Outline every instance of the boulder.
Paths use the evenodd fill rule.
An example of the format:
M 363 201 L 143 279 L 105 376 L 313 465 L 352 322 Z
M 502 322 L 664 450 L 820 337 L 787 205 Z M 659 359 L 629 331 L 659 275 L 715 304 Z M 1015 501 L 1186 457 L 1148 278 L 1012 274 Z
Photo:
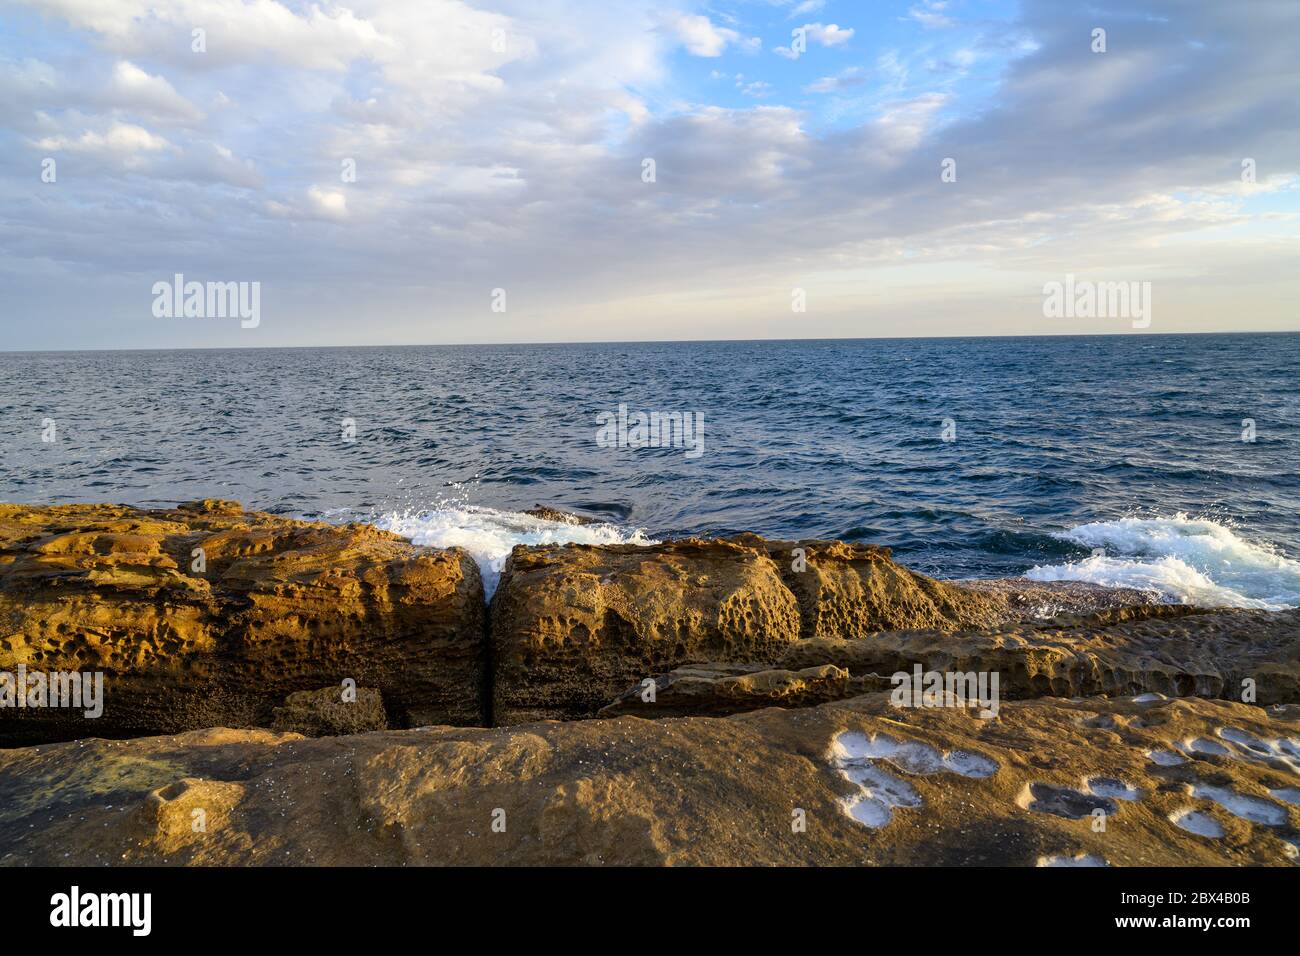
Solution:
M 234 502 L 208 500 L 162 511 L 110 505 L 0 506 L 0 673 L 103 673 L 103 716 L 87 719 L 81 710 L 49 707 L 0 710 L 0 742 L 8 744 L 79 737 L 147 734 L 216 726 L 267 726 L 274 708 L 291 693 L 338 683 L 346 678 L 380 691 L 394 726 L 481 722 L 484 718 L 484 594 L 477 566 L 463 549 L 429 550 L 367 525 L 336 526 L 245 512 Z
M 956 629 L 994 624 L 1020 616 L 1002 599 L 933 580 L 894 564 L 887 549 L 825 541 L 780 542 L 744 534 L 730 539 L 689 539 L 652 545 L 565 545 L 517 546 L 507 561 L 491 605 L 494 721 L 501 725 L 543 718 L 567 719 L 592 715 L 632 685 L 686 663 L 771 664 L 794 641 L 823 637 L 857 638 L 900 627 Z
M 597 524 L 601 523 L 601 519 L 585 516 L 539 504 L 530 509 L 526 509 L 523 513 L 539 519 L 565 524 L 581 526 Z
M 491 607 L 494 721 L 502 725 L 543 718 L 565 719 L 592 715 L 631 684 L 684 663 L 698 661 L 762 663 L 773 661 L 800 635 L 799 610 L 795 598 L 783 584 L 778 569 L 763 549 L 739 541 L 690 539 L 654 545 L 571 545 L 516 546 L 505 565 Z
M 982 720 L 962 708 L 894 708 L 887 694 L 872 694 L 813 708 L 655 721 L 629 717 L 491 729 L 442 727 L 312 739 L 260 730 L 213 730 L 121 741 L 92 740 L 0 751 L 0 865 L 478 865 L 925 865 L 1294 866 L 1300 842 L 1300 715 L 1295 707 L 1267 708 L 1199 699 L 1044 699 L 1004 703 L 996 719 Z M 205 812 L 205 828 L 189 826 L 197 809 Z
M 780 570 L 782 579 L 798 600 L 801 617 L 800 637 L 852 639 L 888 630 L 933 628 L 944 630 L 989 626 L 1007 620 L 1009 613 L 1005 600 L 926 577 L 893 562 L 889 548 L 835 541 L 807 540 L 792 542 L 766 540 L 749 535 L 739 538 L 767 551 Z

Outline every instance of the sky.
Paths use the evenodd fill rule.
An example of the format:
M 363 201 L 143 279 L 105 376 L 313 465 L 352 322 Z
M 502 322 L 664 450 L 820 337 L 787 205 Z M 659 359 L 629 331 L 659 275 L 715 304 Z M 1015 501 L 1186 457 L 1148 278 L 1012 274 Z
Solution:
M 1293 1 L 1035 0 L 757 0 L 709 4 L 668 0 L 354 0 L 0 0 L 0 349 L 155 348 L 1300 330 L 1300 4 Z M 1148 291 L 1146 316 L 1049 313 L 1045 288 L 1071 283 L 1131 283 Z M 158 290 L 182 282 L 241 283 L 258 294 L 255 322 L 228 315 L 167 315 Z

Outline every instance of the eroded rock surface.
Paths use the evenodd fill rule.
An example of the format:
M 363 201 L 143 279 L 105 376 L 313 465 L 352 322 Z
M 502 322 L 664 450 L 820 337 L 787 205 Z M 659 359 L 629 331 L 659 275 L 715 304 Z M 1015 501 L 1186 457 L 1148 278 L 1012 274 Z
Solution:
M 271 730 L 297 733 L 306 736 L 338 736 L 387 729 L 387 718 L 380 692 L 372 688 L 342 688 L 335 686 L 312 691 L 299 691 L 289 695 L 283 705 L 274 709 Z
M 484 592 L 477 567 L 466 551 L 421 549 L 390 533 L 360 524 L 341 527 L 244 512 L 235 502 L 203 501 L 168 510 L 143 510 L 116 505 L 0 506 L 0 671 L 102 671 L 105 675 L 104 713 L 92 722 L 78 712 L 50 708 L 0 711 L 0 742 L 167 732 L 214 726 L 265 726 L 288 694 L 350 679 L 381 691 L 395 726 L 482 722 Z
M 491 606 L 491 627 L 495 721 L 503 725 L 541 718 L 571 718 L 591 715 L 629 685 L 648 675 L 691 661 L 770 662 L 800 636 L 799 606 L 764 549 L 736 541 L 691 539 L 644 547 L 632 545 L 516 547 L 507 561 Z
M 1126 587 L 1110 587 L 1087 582 L 1070 580 L 1042 582 L 1022 577 L 1009 577 L 993 579 L 965 579 L 953 583 L 965 589 L 988 595 L 1026 619 L 1043 619 L 1065 614 L 1090 614 L 1105 610 L 1146 606 L 1160 603 L 1160 598 L 1152 592 Z
M 0 752 L 0 864 L 426 865 L 610 864 L 827 865 L 1295 865 L 1300 809 L 1288 799 L 1300 776 L 1300 712 L 1202 699 L 1045 699 L 1007 703 L 992 721 L 955 708 L 901 709 L 875 694 L 804 710 L 769 709 L 727 718 L 698 717 L 653 721 L 632 717 L 487 729 L 446 727 L 311 739 L 261 730 L 212 730 L 124 741 L 89 740 Z M 1181 755 L 1172 766 L 1151 759 L 1156 751 Z M 205 829 L 194 830 L 195 811 L 203 811 Z
M 1259 704 L 1300 703 L 1300 610 L 1276 612 L 1238 610 L 1209 613 L 1167 606 L 1107 611 L 1086 617 L 951 634 L 934 631 L 891 632 L 853 641 L 826 639 L 802 641 L 789 648 L 778 663 L 787 670 L 833 664 L 856 676 L 910 671 L 917 662 L 928 670 L 999 672 L 1000 692 L 1006 697 L 1116 695 L 1154 692 L 1172 696 L 1197 696 L 1241 699 L 1248 687 Z
M 887 630 L 933 628 L 943 630 L 989 626 L 1008 619 L 1006 601 L 920 575 L 892 561 L 888 548 L 834 541 L 808 540 L 793 542 L 769 540 L 747 535 L 740 538 L 766 550 L 780 569 L 784 583 L 797 597 L 802 615 L 800 637 L 851 639 Z
M 780 542 L 745 534 L 731 539 L 671 541 L 656 545 L 561 545 L 515 548 L 505 566 L 491 609 L 495 722 L 507 724 L 542 718 L 568 719 L 592 715 L 633 683 L 690 662 L 772 664 L 794 642 L 817 637 L 857 638 L 898 627 L 932 627 L 946 630 L 995 624 L 1020 615 L 1005 600 L 929 579 L 893 563 L 887 549 L 822 541 Z
M 386 716 L 350 714 L 283 716 L 280 727 L 325 733 L 449 723 L 462 725 L 589 717 L 597 713 L 726 714 L 770 705 L 803 706 L 861 694 L 898 669 L 997 671 L 1005 698 L 1140 693 L 1239 698 L 1248 679 L 1260 703 L 1300 701 L 1300 612 L 1217 612 L 1149 603 L 1127 606 L 1091 587 L 1007 580 L 959 585 L 935 581 L 893 563 L 887 549 L 825 541 L 776 542 L 751 535 L 650 545 L 549 545 L 514 549 L 493 602 L 489 642 L 478 569 L 465 551 L 420 548 L 365 524 L 340 527 L 244 512 L 235 502 L 207 501 L 152 512 L 113 505 L 0 506 L 0 670 L 105 672 L 105 715 L 92 723 L 69 709 L 0 709 L 0 743 L 168 732 L 217 725 L 267 727 L 287 696 L 351 680 L 381 693 Z M 660 683 L 659 706 L 643 707 L 637 688 L 649 677 Z
M 702 715 L 719 716 L 774 706 L 805 707 L 844 698 L 863 689 L 860 684 L 852 690 L 849 672 L 833 665 L 814 666 L 797 671 L 763 668 L 759 665 L 704 664 L 679 668 L 632 688 L 598 712 L 601 717 L 632 715 L 651 717 Z

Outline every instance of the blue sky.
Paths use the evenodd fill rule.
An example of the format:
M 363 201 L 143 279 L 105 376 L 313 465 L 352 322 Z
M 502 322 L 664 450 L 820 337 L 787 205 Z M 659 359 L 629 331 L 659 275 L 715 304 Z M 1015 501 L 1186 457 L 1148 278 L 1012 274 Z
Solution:
M 716 17 L 744 36 L 762 40 L 757 50 L 733 43 L 718 58 L 699 58 L 683 47 L 673 57 L 672 72 L 681 84 L 676 94 L 687 102 L 706 102 L 741 110 L 769 102 L 805 109 L 808 130 L 848 128 L 876 116 L 893 101 L 915 93 L 942 90 L 960 93 L 960 101 L 944 112 L 947 117 L 978 111 L 996 90 L 998 79 L 1009 60 L 1026 53 L 1032 41 L 1026 34 L 1023 49 L 1013 43 L 990 45 L 986 39 L 991 33 L 1001 40 L 1014 31 L 1015 4 L 1008 2 L 973 2 L 961 4 L 964 16 L 958 20 L 934 5 L 912 2 L 882 2 L 869 5 L 822 3 L 800 10 L 798 5 L 749 4 L 718 11 Z M 790 49 L 796 29 L 824 22 L 845 35 L 842 41 L 828 44 L 812 40 L 813 55 L 771 57 L 775 50 Z
M 1299 329 L 1300 6 L 1287 0 L 1224 4 L 1153 0 L 1082 4 L 1068 0 L 917 0 L 913 2 L 585 0 L 0 0 L 0 348 L 84 348 L 1208 331 Z M 1152 283 L 1154 322 L 1140 330 L 1113 318 L 1050 318 L 1043 313 L 1043 285 L 1065 278 Z M 194 281 L 259 283 L 261 322 L 154 316 L 152 286 L 179 273 Z M 505 311 L 492 311 L 493 289 L 506 290 Z M 954 160 L 955 181 L 940 180 L 943 160 Z M 1105 29 L 1106 50 L 1093 50 L 1095 29 Z M 1242 160 L 1254 160 L 1254 181 L 1242 179 Z

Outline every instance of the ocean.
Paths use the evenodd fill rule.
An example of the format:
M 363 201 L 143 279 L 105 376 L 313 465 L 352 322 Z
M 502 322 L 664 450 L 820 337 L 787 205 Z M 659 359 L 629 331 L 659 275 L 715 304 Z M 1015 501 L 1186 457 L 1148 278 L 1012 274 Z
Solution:
M 886 545 L 909 567 L 943 579 L 1023 575 L 1147 588 L 1168 601 L 1260 607 L 1300 606 L 1300 333 L 996 338 L 0 353 L 0 501 L 38 504 L 107 501 L 159 507 L 203 497 L 237 498 L 246 508 L 335 522 L 368 521 L 428 545 L 464 545 L 475 555 L 490 581 L 514 543 L 639 541 L 751 531 L 773 537 L 824 537 Z M 537 503 L 602 518 L 598 525 L 569 526 L 521 514 Z M 637 440 L 636 416 L 654 414 L 658 426 L 649 445 Z

